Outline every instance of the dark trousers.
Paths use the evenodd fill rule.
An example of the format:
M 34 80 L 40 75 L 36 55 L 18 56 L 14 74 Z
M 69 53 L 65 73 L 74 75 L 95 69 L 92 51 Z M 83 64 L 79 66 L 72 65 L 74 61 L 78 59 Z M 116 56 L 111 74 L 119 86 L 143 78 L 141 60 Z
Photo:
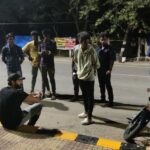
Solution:
M 31 126 L 35 125 L 35 124 L 39 117 L 41 113 L 42 108 L 42 104 L 38 103 L 34 103 L 36 104 L 31 105 L 26 108 L 22 110 L 22 117 L 23 115 L 22 120 L 20 126 L 22 125 L 29 120 L 28 125 L 33 125 Z
M 54 94 L 55 96 L 56 92 L 56 87 L 54 75 L 55 75 L 55 69 L 52 67 L 47 67 L 43 66 L 41 67 L 42 79 L 42 86 L 43 94 L 45 94 L 45 87 L 48 87 L 50 90 L 49 86 L 49 82 L 47 76 L 48 73 L 49 77 L 52 89 L 52 94 Z
M 101 99 L 104 100 L 106 99 L 105 93 L 105 89 L 107 89 L 109 102 L 112 103 L 113 103 L 114 95 L 113 96 L 113 91 L 111 83 L 111 74 L 106 75 L 106 71 L 104 71 L 98 70 L 98 78 L 100 89 L 101 95 Z
M 79 80 L 77 76 L 78 75 L 73 75 L 72 77 L 74 88 L 74 96 L 77 97 L 78 97 L 79 91 Z
M 88 115 L 88 116 L 91 120 L 94 104 L 94 81 L 89 81 L 79 80 L 80 86 L 84 100 L 84 107 L 85 111 Z
M 39 66 L 34 67 L 36 66 L 32 66 L 32 76 L 31 87 L 31 91 L 34 91 L 35 86 L 38 73 L 38 69 L 40 69 Z

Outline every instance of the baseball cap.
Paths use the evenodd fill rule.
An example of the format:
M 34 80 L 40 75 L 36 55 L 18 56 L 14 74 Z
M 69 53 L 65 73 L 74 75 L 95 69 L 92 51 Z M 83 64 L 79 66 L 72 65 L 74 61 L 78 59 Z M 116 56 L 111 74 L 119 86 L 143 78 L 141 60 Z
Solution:
M 16 73 L 13 73 L 9 75 L 8 80 L 9 81 L 24 80 L 26 78 L 24 77 L 23 77 L 20 75 Z

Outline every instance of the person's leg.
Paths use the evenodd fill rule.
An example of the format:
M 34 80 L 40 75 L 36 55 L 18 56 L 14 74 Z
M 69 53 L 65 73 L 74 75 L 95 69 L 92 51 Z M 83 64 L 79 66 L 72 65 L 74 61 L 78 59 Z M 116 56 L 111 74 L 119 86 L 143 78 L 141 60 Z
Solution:
M 101 96 L 101 101 L 106 101 L 105 90 L 105 75 L 102 71 L 98 71 L 98 78 L 100 90 Z
M 31 92 L 34 92 L 35 84 L 36 84 L 36 80 L 38 72 L 38 67 L 36 67 L 32 66 L 32 75 L 31 88 Z
M 87 94 L 88 108 L 88 119 L 92 120 L 90 119 L 92 119 L 92 115 L 94 104 L 94 81 L 88 81 L 87 84 Z
M 80 86 L 82 93 L 84 101 L 84 106 L 85 114 L 89 113 L 88 112 L 88 108 L 87 97 L 86 82 L 87 81 L 80 80 L 79 79 Z
M 51 84 L 52 88 L 52 96 L 55 96 L 56 94 L 56 89 L 55 76 L 54 78 L 55 73 L 55 69 L 53 68 L 48 68 L 48 72 Z
M 110 74 L 106 76 L 106 86 L 108 94 L 109 102 L 110 105 L 113 105 L 113 100 L 114 98 L 113 91 L 111 83 L 111 75 Z
M 42 79 L 42 88 L 43 98 L 45 95 L 45 89 L 46 85 L 48 85 L 47 71 L 47 67 L 43 66 L 41 67 Z
M 33 125 L 31 126 L 35 125 L 35 124 L 39 117 L 41 113 L 42 108 L 42 104 L 38 103 L 34 103 L 36 104 L 31 105 L 26 108 L 22 110 L 23 116 L 22 120 L 20 125 L 22 125 L 29 120 L 28 125 Z
M 73 80 L 74 92 L 74 98 L 73 99 L 74 101 L 78 99 L 79 89 L 79 80 L 77 76 L 78 75 L 73 75 L 72 80 Z
M 50 96 L 50 93 L 51 95 L 50 88 L 48 80 L 47 75 L 45 77 L 47 82 L 45 83 L 46 84 L 41 86 L 43 87 L 44 85 L 46 90 L 47 88 L 47 90 Z M 42 76 L 42 67 L 39 67 L 39 69 L 41 73 L 41 78 Z M 43 88 L 42 87 L 42 89 L 43 89 Z

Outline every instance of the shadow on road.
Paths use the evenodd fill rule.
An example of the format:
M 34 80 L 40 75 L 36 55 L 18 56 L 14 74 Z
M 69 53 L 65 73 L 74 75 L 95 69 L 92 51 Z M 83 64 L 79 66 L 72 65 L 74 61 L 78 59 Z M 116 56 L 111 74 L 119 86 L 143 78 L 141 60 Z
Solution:
M 115 109 L 128 110 L 138 111 L 142 108 L 146 106 L 142 105 L 138 105 L 132 104 L 127 104 L 118 102 L 114 102 L 114 106 L 110 108 Z M 103 107 L 104 107 L 105 104 L 104 103 L 100 103 L 99 100 L 95 100 L 95 104 L 99 105 Z
M 95 123 L 96 124 L 108 126 L 114 127 L 122 129 L 125 129 L 127 126 L 127 124 L 125 124 L 111 120 L 106 118 L 95 116 L 93 116 L 93 118 L 104 122 L 100 122 L 94 121 Z
M 50 137 L 53 137 L 57 135 L 59 136 L 63 133 L 60 130 L 56 129 L 48 129 L 35 126 L 21 125 L 23 126 L 21 126 L 16 130 L 11 130 L 5 129 L 5 130 L 2 127 L 0 130 L 4 130 L 5 131 L 3 132 L 7 132 L 7 134 L 13 134 L 21 136 L 26 138 L 35 139 L 42 139 Z
M 70 109 L 68 107 L 61 103 L 52 101 L 47 101 L 44 100 L 40 102 L 42 103 L 44 107 L 53 107 L 60 110 L 64 111 L 68 111 Z

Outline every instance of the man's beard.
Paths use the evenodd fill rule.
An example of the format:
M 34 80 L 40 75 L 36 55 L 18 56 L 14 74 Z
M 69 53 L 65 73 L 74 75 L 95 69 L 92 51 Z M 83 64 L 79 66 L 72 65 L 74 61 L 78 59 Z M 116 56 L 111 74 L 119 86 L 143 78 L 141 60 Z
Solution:
M 22 87 L 22 85 L 15 84 L 14 87 L 17 89 L 21 89 Z

